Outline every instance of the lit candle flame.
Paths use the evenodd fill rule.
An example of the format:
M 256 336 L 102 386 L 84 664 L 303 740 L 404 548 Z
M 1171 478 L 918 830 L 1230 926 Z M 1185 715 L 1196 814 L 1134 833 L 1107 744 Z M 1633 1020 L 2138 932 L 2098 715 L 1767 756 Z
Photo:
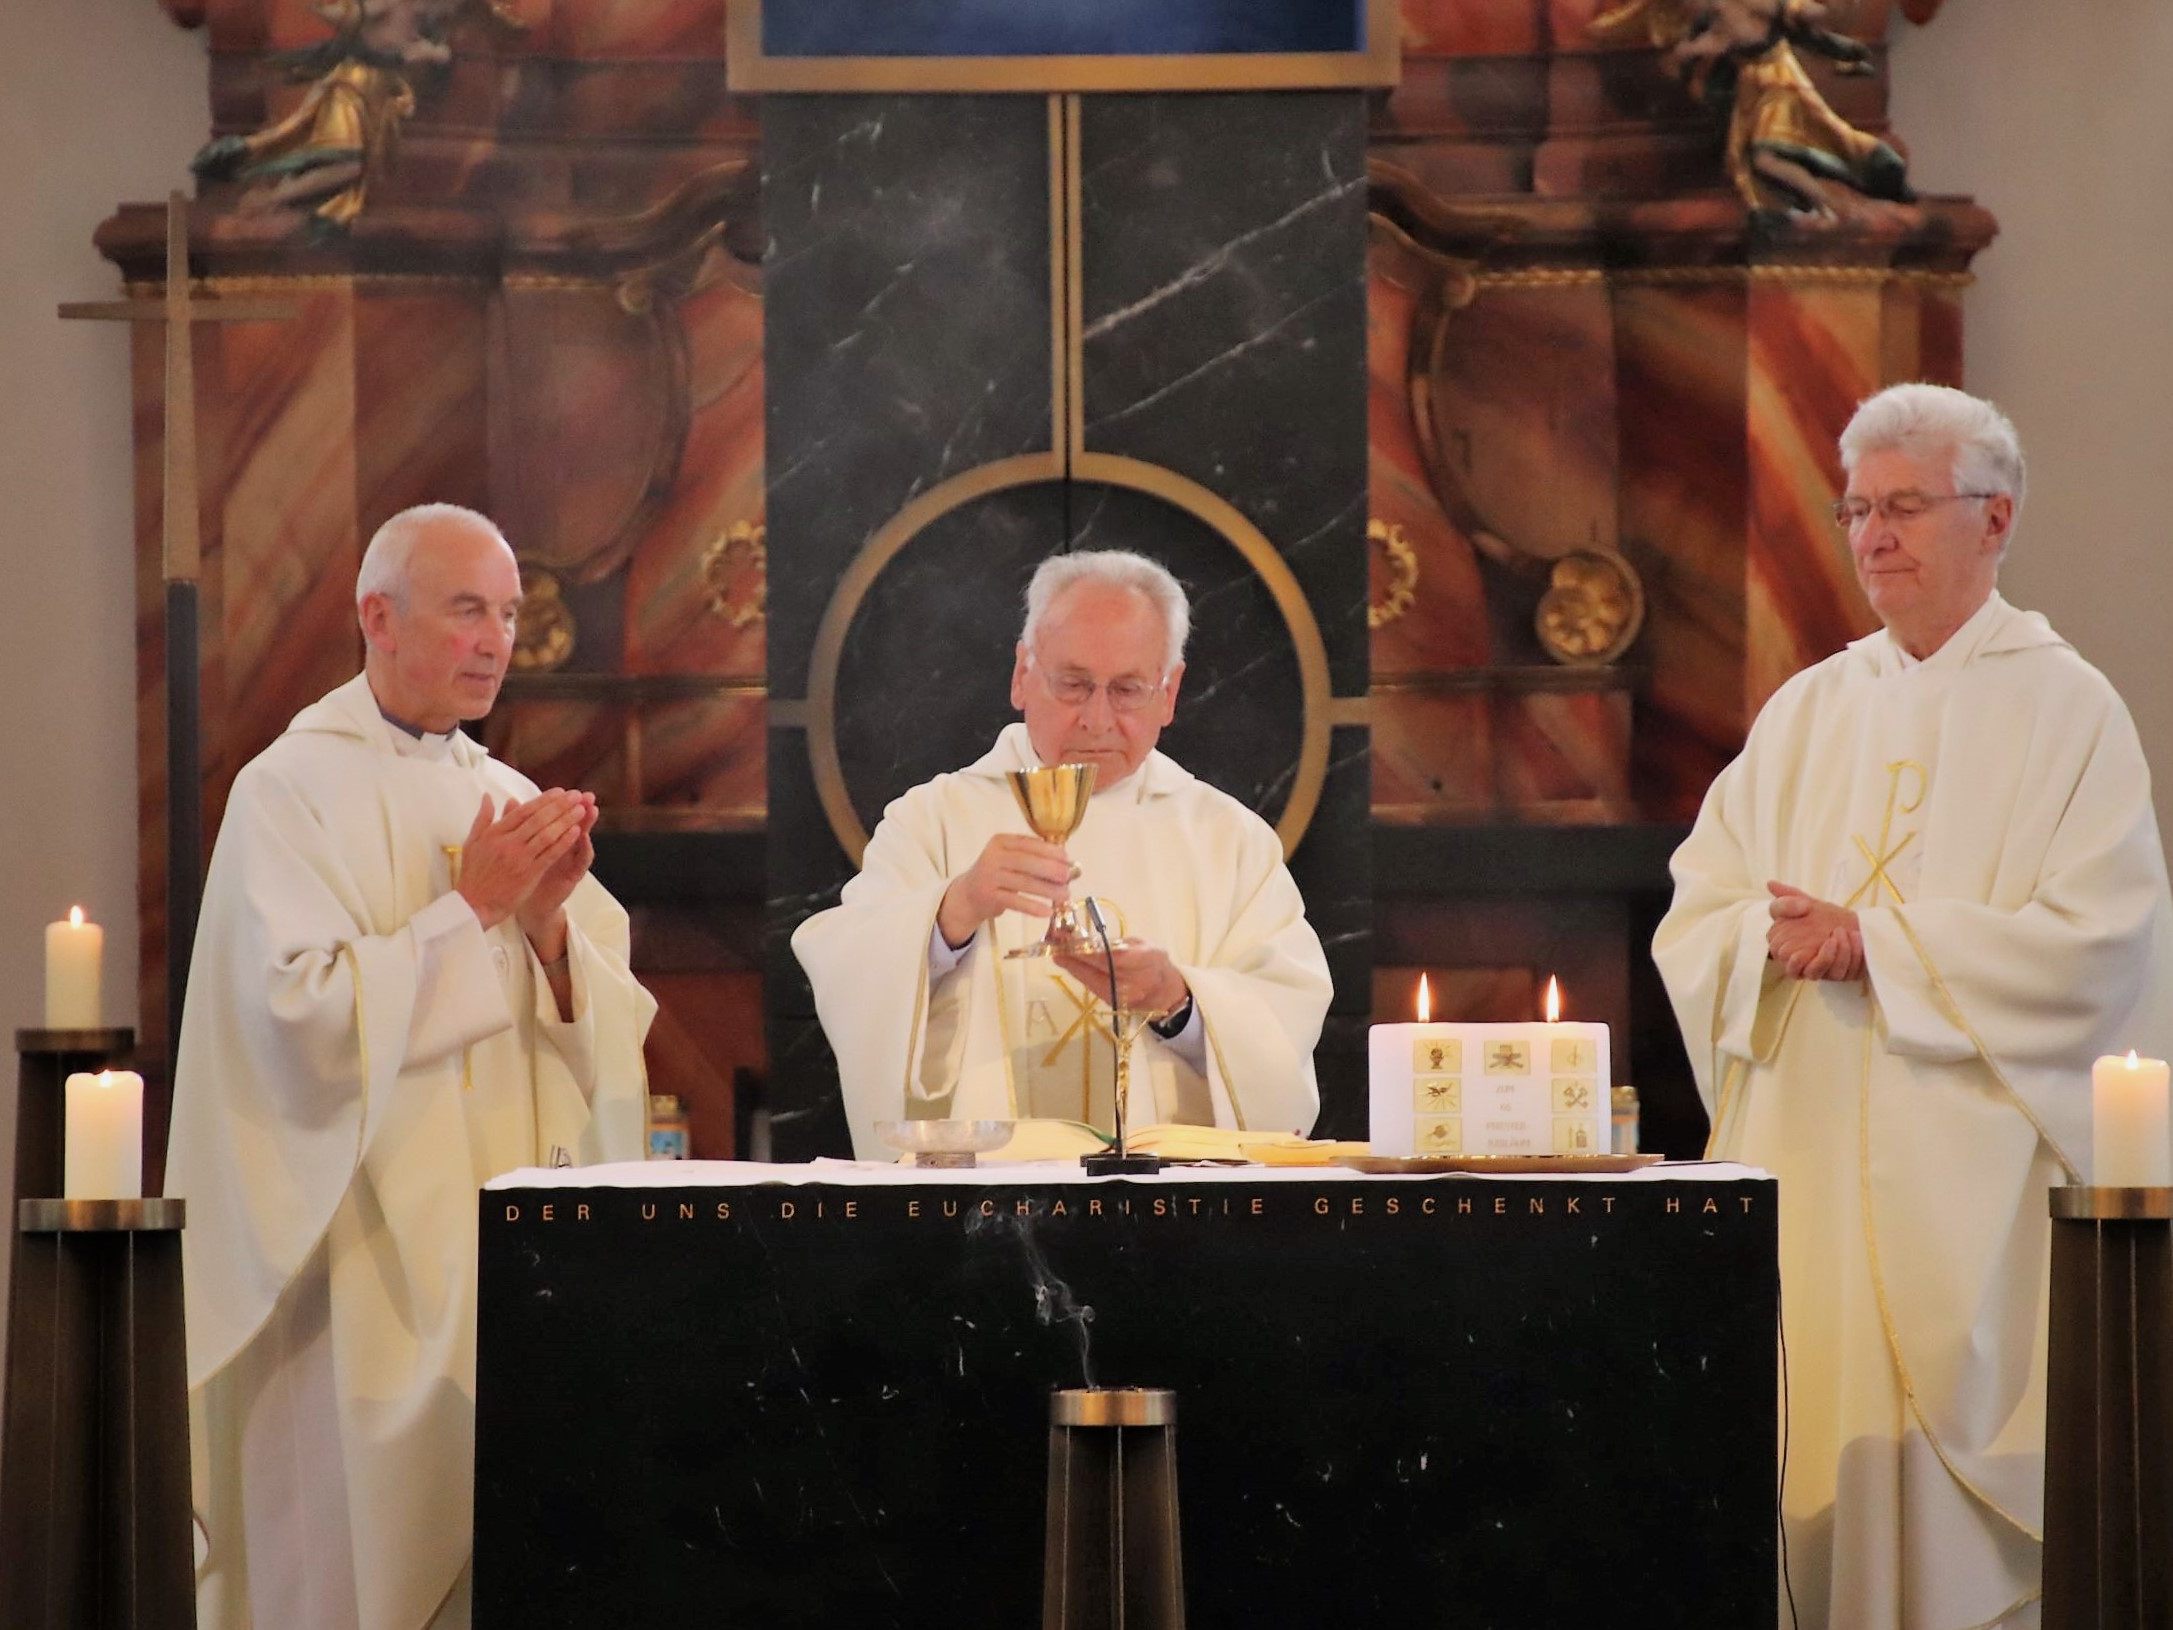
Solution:
M 84 918 L 83 909 L 78 905 L 70 908 L 69 919 L 71 925 L 78 927 L 83 926 Z
M 2126 1066 L 2130 1071 L 2139 1068 L 2139 1060 L 2136 1051 L 2131 1049 L 2126 1058 Z
M 1425 1023 L 1430 1019 L 1431 1009 L 1430 991 L 1426 974 L 1422 972 L 1418 984 L 1416 998 L 1416 1016 L 1418 1022 Z
M 1560 1020 L 1561 1001 L 1558 980 L 1555 976 L 1550 975 L 1545 1002 L 1545 1018 L 1548 1023 L 1556 1023 Z

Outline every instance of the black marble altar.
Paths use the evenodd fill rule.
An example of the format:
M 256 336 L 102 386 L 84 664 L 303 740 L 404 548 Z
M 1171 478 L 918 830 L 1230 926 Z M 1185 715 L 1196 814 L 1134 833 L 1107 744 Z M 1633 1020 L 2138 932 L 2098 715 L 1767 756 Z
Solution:
M 508 1189 L 482 1195 L 475 1613 L 477 1630 L 1021 1626 L 1038 1620 L 1048 1390 L 1088 1382 L 1175 1387 L 1189 1622 L 1199 1630 L 1274 1625 L 1455 1624 L 1481 1630 L 1637 1622 L 1732 1630 L 1775 1622 L 1776 1268 L 1774 1185 L 1719 1175 L 1570 1181 L 1177 1175 L 1169 1181 Z
M 1084 454 L 1117 456 L 1206 490 L 1256 526 L 1296 581 L 1321 632 L 1335 696 L 1366 694 L 1364 101 L 1356 92 L 1079 98 L 1079 418 L 1074 428 L 1055 370 L 1064 327 L 1052 296 L 1051 99 L 1039 96 L 777 96 L 763 106 L 769 691 L 774 702 L 769 754 L 767 1003 L 775 1148 L 781 1157 L 845 1151 L 834 1069 L 787 939 L 800 920 L 833 901 L 854 868 L 824 819 L 798 704 L 810 694 L 810 652 L 821 617 L 856 556 L 913 499 L 950 480 L 1023 456 L 1055 460 L 1052 476 L 976 496 L 917 533 L 874 579 L 846 633 L 837 668 L 836 740 L 845 793 L 864 828 L 905 788 L 977 758 L 1011 716 L 1006 687 L 1025 580 L 1041 557 L 1067 547 L 1125 545 L 1165 560 L 1194 594 L 1196 622 L 1183 697 L 1163 746 L 1189 769 L 1275 820 L 1292 795 L 1303 719 L 1298 649 L 1263 579 L 1233 544 L 1168 497 L 1070 468 L 1071 428 Z M 1371 1007 L 1370 773 L 1362 724 L 1333 730 L 1328 781 L 1293 869 L 1334 965 L 1337 1015 L 1355 1025 Z M 1365 1085 L 1355 1050 L 1329 1044 L 1322 1049 L 1323 1132 L 1363 1133 Z

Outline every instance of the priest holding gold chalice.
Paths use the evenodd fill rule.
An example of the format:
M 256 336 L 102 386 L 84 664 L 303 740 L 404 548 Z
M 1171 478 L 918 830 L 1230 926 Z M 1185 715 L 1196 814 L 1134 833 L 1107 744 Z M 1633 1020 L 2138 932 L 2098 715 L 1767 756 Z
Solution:
M 895 1119 L 1067 1120 L 1113 1130 L 1116 1009 L 1150 1018 L 1134 1041 L 1128 1123 L 1179 1122 L 1280 1134 L 1309 1132 L 1319 1107 L 1311 1056 L 1331 994 L 1326 961 L 1271 827 L 1155 750 L 1178 700 L 1190 614 L 1183 588 L 1165 568 L 1136 553 L 1106 549 L 1052 556 L 1031 577 L 1009 696 L 1021 715 L 979 761 L 910 790 L 888 807 L 838 905 L 806 920 L 792 937 L 837 1060 L 856 1155 L 885 1159 L 875 1123 Z

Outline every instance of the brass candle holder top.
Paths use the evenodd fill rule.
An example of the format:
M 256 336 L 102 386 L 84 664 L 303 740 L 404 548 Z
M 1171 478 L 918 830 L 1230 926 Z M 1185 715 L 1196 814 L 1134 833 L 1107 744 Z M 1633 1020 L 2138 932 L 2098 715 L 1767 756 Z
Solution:
M 2100 1221 L 2157 1221 L 2173 1219 L 2173 1187 L 2076 1185 L 2054 1185 L 2048 1190 L 2050 1215 L 2057 1219 Z

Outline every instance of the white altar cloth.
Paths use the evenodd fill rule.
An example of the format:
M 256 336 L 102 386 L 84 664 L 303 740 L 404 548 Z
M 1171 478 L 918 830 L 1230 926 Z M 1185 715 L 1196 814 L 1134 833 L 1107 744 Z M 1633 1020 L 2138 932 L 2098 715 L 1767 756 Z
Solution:
M 655 1161 L 554 1168 L 521 1168 L 490 1180 L 485 1190 L 606 1187 L 625 1188 L 734 1188 L 767 1184 L 902 1185 L 1024 1185 L 1085 1182 L 1292 1183 L 1404 1181 L 1415 1175 L 1462 1181 L 1527 1181 L 1637 1184 L 1683 1180 L 1714 1182 L 1768 1180 L 1771 1175 L 1759 1168 L 1730 1162 L 1671 1162 L 1624 1172 L 1586 1173 L 1515 1172 L 1367 1173 L 1340 1166 L 1178 1165 L 1152 1175 L 1091 1176 L 1070 1159 L 983 1165 L 967 1168 L 924 1168 L 903 1164 L 820 1159 L 804 1163 L 765 1163 L 730 1161 Z

